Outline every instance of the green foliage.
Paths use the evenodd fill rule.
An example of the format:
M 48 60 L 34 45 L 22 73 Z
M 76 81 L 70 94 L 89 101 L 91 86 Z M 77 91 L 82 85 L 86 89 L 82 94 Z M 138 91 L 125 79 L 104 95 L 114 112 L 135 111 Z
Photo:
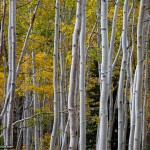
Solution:
M 33 116 L 33 117 L 25 121 L 26 122 L 26 126 L 30 127 L 34 127 L 36 125 L 34 124 L 39 124 L 39 123 L 45 127 L 49 125 L 50 121 L 49 123 L 49 120 L 52 120 L 54 116 L 53 114 L 47 112 L 47 109 L 39 108 L 38 110 L 37 108 Z

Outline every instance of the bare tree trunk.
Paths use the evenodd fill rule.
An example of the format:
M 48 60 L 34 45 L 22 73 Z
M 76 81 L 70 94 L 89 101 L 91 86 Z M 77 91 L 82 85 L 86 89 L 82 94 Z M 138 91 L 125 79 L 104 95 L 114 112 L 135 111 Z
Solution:
M 56 139 L 58 138 L 58 134 L 59 120 L 59 106 L 58 102 L 59 104 L 58 97 L 58 54 L 59 40 L 58 42 L 59 38 L 59 23 L 60 7 L 60 0 L 56 0 L 55 9 L 56 7 L 55 14 L 56 12 L 55 17 L 55 27 L 54 44 L 54 52 L 53 61 L 54 71 L 53 78 L 54 94 L 54 119 L 53 128 L 51 136 L 50 146 L 50 150 L 55 150 L 56 148 Z
M 4 47 L 4 29 L 5 25 L 4 27 L 5 23 L 6 9 L 6 0 L 3 0 L 3 12 L 2 16 L 3 14 L 1 21 L 1 25 L 0 38 L 0 55 L 3 53 L 3 49 L 5 52 Z
M 133 12 L 132 27 L 132 31 L 131 35 L 132 39 L 132 49 L 131 51 L 129 63 L 130 63 L 130 108 L 129 106 L 130 110 L 130 131 L 129 140 L 129 144 L 128 148 L 129 150 L 133 150 L 133 142 L 134 138 L 135 124 L 135 93 L 136 81 L 135 83 L 136 79 L 136 72 L 135 70 L 134 81 L 133 80 L 133 72 L 132 63 L 134 48 L 134 42 L 135 44 L 134 40 L 135 42 L 134 37 L 135 39 L 134 33 L 135 17 L 135 8 Z
M 11 59 L 10 63 L 11 65 L 10 70 L 11 68 L 10 76 L 11 80 L 10 81 L 10 96 L 8 108 L 7 119 L 6 137 L 5 142 L 6 146 L 13 146 L 13 130 L 12 126 L 13 120 L 13 108 L 15 97 L 15 85 L 16 69 L 16 64 L 15 66 L 16 61 L 15 56 L 16 58 L 16 1 L 14 0 L 10 0 L 9 10 L 10 8 L 9 14 L 10 12 L 9 17 L 10 17 L 9 20 L 9 34 L 11 38 L 9 39 L 12 40 L 8 43 L 12 45 L 9 45 L 10 49 L 10 55 L 11 53 L 10 58 L 11 56 L 10 61 Z
M 108 99 L 108 87 L 107 83 L 108 77 L 108 21 L 107 17 L 108 9 L 108 1 L 106 0 L 101 0 L 101 25 L 102 43 L 102 56 L 101 73 L 101 85 L 102 85 L 100 101 L 100 115 L 99 113 L 100 119 L 100 126 L 98 144 L 99 142 L 99 148 L 100 150 L 104 150 L 107 149 L 107 142 L 108 124 L 108 111 L 107 107 Z
M 141 0 L 140 5 L 140 9 L 138 21 L 137 32 L 137 76 L 136 85 L 135 102 L 135 127 L 134 140 L 134 144 L 133 149 L 136 150 L 140 150 L 141 138 L 142 120 L 141 117 L 142 119 L 142 91 L 143 83 L 142 85 L 143 79 L 143 48 L 142 50 L 143 42 L 143 27 L 144 21 L 143 23 L 144 18 L 145 8 L 145 0 Z
M 61 150 L 66 150 L 67 136 L 69 129 L 69 120 L 68 120 L 66 125 L 63 138 Z
M 75 113 L 75 118 L 74 122 L 76 122 L 76 126 L 75 124 L 76 128 L 77 133 L 76 131 L 76 137 L 75 141 L 74 141 L 76 146 L 77 146 L 78 149 L 79 147 L 79 143 L 80 145 L 79 140 L 79 112 L 78 114 L 79 110 L 79 63 L 77 63 L 77 69 L 76 76 L 76 80 L 74 92 L 75 94 L 74 95 L 74 99 Z M 79 51 L 78 52 L 79 54 Z
M 81 7 L 82 15 L 81 27 L 80 38 L 80 71 L 79 82 L 80 98 L 80 139 L 79 144 L 80 150 L 85 150 L 86 148 L 86 116 L 85 112 L 86 108 L 85 97 L 85 63 L 86 65 L 85 58 L 85 42 L 86 26 L 86 1 L 84 0 L 82 2 L 82 9 Z
M 65 87 L 64 84 L 64 51 L 61 49 L 60 52 L 60 67 L 61 71 L 60 78 L 60 114 L 61 112 L 60 119 L 60 132 L 61 132 L 60 137 L 60 141 L 61 145 L 64 137 L 65 128 L 66 120 L 65 110 L 66 111 L 65 109 L 66 105 L 65 107 L 66 102 L 65 104 L 64 87 Z M 61 33 L 60 38 L 61 48 L 62 48 L 63 35 Z M 67 144 L 66 142 L 65 145 Z
M 142 148 L 140 149 L 144 150 L 145 148 L 145 146 L 146 142 L 145 144 L 146 134 L 146 118 L 147 110 L 146 112 L 147 100 L 148 84 L 148 46 L 147 42 L 148 40 L 148 36 L 150 32 L 149 28 L 150 29 L 148 26 L 150 26 L 150 25 L 148 22 L 146 26 L 144 29 L 144 35 L 145 37 L 143 41 L 143 44 L 146 44 L 142 47 L 145 49 L 145 56 L 146 54 L 145 58 L 146 56 L 145 61 L 145 70 L 144 85 L 144 94 L 143 109 L 142 124 Z M 147 14 L 146 18 L 148 16 Z
M 108 135 L 108 150 L 111 150 L 111 143 L 112 137 L 113 125 L 112 121 L 113 123 L 113 99 L 111 90 L 112 78 L 112 60 L 114 49 L 115 40 L 116 28 L 117 17 L 118 13 L 118 9 L 120 1 L 121 0 L 117 0 L 116 5 L 115 3 L 115 8 L 113 17 L 112 30 L 110 43 L 109 52 L 108 67 L 109 67 L 108 70 L 109 68 L 108 77 L 108 89 L 109 95 L 108 95 L 110 100 L 109 109 L 109 120 Z
M 34 118 L 34 138 L 35 146 L 35 150 L 38 150 L 39 148 L 39 123 L 38 119 Z M 33 72 L 33 85 L 36 86 L 37 85 L 36 78 L 36 64 L 35 60 L 36 62 L 35 57 L 35 52 L 33 49 L 32 54 L 32 58 Z M 39 101 L 38 96 L 35 90 L 33 92 L 33 103 L 34 113 L 36 113 L 36 111 L 39 107 Z
M 127 60 L 127 70 L 126 81 L 125 90 L 124 99 L 124 103 L 123 110 L 124 108 L 123 117 L 124 122 L 123 125 L 123 150 L 126 150 L 126 143 L 127 139 L 126 141 L 127 136 L 127 132 L 128 122 L 128 95 L 130 91 L 129 88 L 130 76 L 129 63 L 130 53 L 128 48 L 127 53 L 128 53 Z M 127 43 L 128 47 L 129 47 L 128 41 Z
M 118 93 L 118 99 L 117 97 L 118 101 L 118 150 L 122 150 L 123 148 L 123 122 L 124 124 L 123 119 L 123 115 L 124 109 L 123 111 L 123 106 L 124 100 L 123 102 L 124 96 L 123 97 L 124 93 L 123 95 L 124 86 L 125 74 L 126 70 L 127 54 L 127 21 L 128 5 L 128 0 L 126 0 L 124 1 L 123 16 L 123 22 L 122 39 L 122 44 L 123 56 L 121 64 L 120 76 L 119 80 Z
M 100 89 L 100 94 L 101 92 L 101 61 L 100 63 L 101 59 L 100 56 L 101 42 L 101 1 L 99 0 L 97 0 L 97 23 L 98 21 L 97 26 L 97 41 L 98 51 L 97 53 L 99 57 L 98 60 L 98 69 L 99 79 L 100 87 L 99 85 Z M 97 130 L 96 145 L 96 150 L 100 149 L 99 148 L 99 143 L 100 145 L 99 141 L 100 143 L 99 137 L 100 139 L 100 121 L 98 124 Z M 89 67 L 90 69 L 89 65 L 89 61 L 87 59 L 88 63 L 88 75 L 89 73 Z M 86 84 L 88 85 L 87 82 Z M 99 113 L 100 115 L 100 110 Z
M 76 113 L 75 102 L 75 91 L 74 91 L 76 86 L 77 74 L 78 58 L 79 52 L 78 47 L 79 49 L 79 39 L 81 24 L 81 9 L 82 1 L 80 0 L 78 0 L 77 3 L 76 17 L 76 21 L 73 35 L 72 50 L 72 61 L 70 75 L 69 91 L 68 98 L 68 108 L 70 124 L 70 140 L 69 149 L 72 150 L 76 150 L 77 148 L 76 142 L 75 142 L 77 138 L 77 132 L 76 121 L 77 121 L 76 117 L 77 111 Z
M 24 118 L 30 117 L 30 112 L 29 107 L 30 109 L 30 101 L 29 92 L 28 90 L 25 94 L 25 98 L 24 107 L 25 111 L 24 109 Z M 23 137 L 25 141 L 25 144 L 26 150 L 29 150 L 30 148 L 30 128 L 28 127 L 27 127 L 23 128 L 23 129 L 25 133 L 25 137 Z M 28 75 L 29 73 L 28 68 L 29 64 L 28 60 L 27 62 L 26 73 L 25 77 L 26 79 L 30 76 Z M 27 50 L 26 55 L 28 59 L 29 57 L 28 51 Z M 27 85 L 28 85 L 27 81 L 26 84 Z M 25 125 L 25 122 L 24 123 Z

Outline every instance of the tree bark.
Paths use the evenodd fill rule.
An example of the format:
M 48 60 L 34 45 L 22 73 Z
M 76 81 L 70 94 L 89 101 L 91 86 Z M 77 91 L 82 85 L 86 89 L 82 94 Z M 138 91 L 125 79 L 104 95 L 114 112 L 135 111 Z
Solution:
M 109 91 L 108 95 L 110 100 L 109 107 L 109 120 L 108 135 L 108 150 L 111 150 L 111 146 L 112 132 L 113 128 L 112 130 L 113 124 L 112 125 L 113 119 L 113 104 L 112 89 L 111 91 L 112 85 L 111 86 L 112 82 L 112 60 L 114 49 L 115 39 L 116 29 L 117 17 L 118 13 L 118 9 L 120 1 L 121 0 L 117 0 L 116 5 L 115 3 L 115 8 L 113 17 L 112 30 L 110 42 L 109 52 L 108 67 L 109 71 L 108 72 L 108 93 Z
M 82 2 L 82 7 L 81 9 L 82 13 L 81 17 L 82 16 L 81 26 L 80 39 L 80 71 L 79 82 L 80 98 L 80 139 L 79 143 L 80 150 L 85 150 L 86 148 L 86 116 L 85 112 L 86 108 L 85 95 L 85 63 L 86 65 L 85 58 L 85 42 L 86 26 L 86 1 L 84 0 Z
M 39 123 L 38 119 L 34 118 L 34 138 L 35 146 L 35 150 L 38 150 L 39 148 Z M 32 54 L 32 58 L 33 72 L 33 85 L 36 86 L 37 86 L 36 75 L 36 61 L 35 52 L 33 49 Z M 34 90 L 33 93 L 33 103 L 34 113 L 36 113 L 36 111 L 39 107 L 39 101 L 38 96 L 36 90 Z
M 58 97 L 59 99 L 58 92 L 58 56 L 59 40 L 59 23 L 60 7 L 60 0 L 56 0 L 55 9 L 56 7 L 55 12 L 55 29 L 54 42 L 54 46 L 53 63 L 54 70 L 53 79 L 54 95 L 54 119 L 53 128 L 51 136 L 50 145 L 50 150 L 55 150 L 56 148 L 56 139 L 58 138 L 58 134 L 59 120 L 59 102 Z
M 107 142 L 108 124 L 108 111 L 107 107 L 108 99 L 108 87 L 107 83 L 108 77 L 108 20 L 107 16 L 108 10 L 108 1 L 106 0 L 101 0 L 101 25 L 102 43 L 102 56 L 101 73 L 101 84 L 102 86 L 100 100 L 100 124 L 99 137 L 98 141 L 99 145 L 99 149 L 102 150 L 108 149 L 107 148 Z
M 72 59 L 70 75 L 69 91 L 68 96 L 68 108 L 70 124 L 70 140 L 69 149 L 71 150 L 75 150 L 77 149 L 77 145 L 75 141 L 76 141 L 77 137 L 77 133 L 78 133 L 76 125 L 77 118 L 76 117 L 77 114 L 75 106 L 75 91 L 77 76 L 77 71 L 78 61 L 79 49 L 78 51 L 79 45 L 79 39 L 81 24 L 81 10 L 82 0 L 78 0 L 77 3 L 76 17 L 76 21 L 73 35 L 72 52 Z
M 16 67 L 15 63 L 16 63 L 16 31 L 16 0 L 10 0 L 9 9 L 10 9 L 9 12 L 9 34 L 8 32 L 9 40 L 10 40 L 9 43 L 10 61 L 10 66 L 9 66 L 11 71 L 8 73 L 10 73 L 8 81 L 10 81 L 7 83 L 11 85 L 7 88 L 10 89 L 10 96 L 9 103 L 7 107 L 8 112 L 7 115 L 7 123 L 6 134 L 5 145 L 8 146 L 13 146 L 13 131 L 12 127 L 13 119 L 13 108 L 15 97 L 15 83 Z
M 140 5 L 140 10 L 138 19 L 137 34 L 137 76 L 136 85 L 135 102 L 135 127 L 134 140 L 134 144 L 133 149 L 136 150 L 140 150 L 141 138 L 142 120 L 142 91 L 143 83 L 142 85 L 143 79 L 143 48 L 142 50 L 143 42 L 143 27 L 144 21 L 143 23 L 144 18 L 145 8 L 145 0 L 141 0 Z
M 120 76 L 119 78 L 118 95 L 118 99 L 117 97 L 118 101 L 118 150 L 122 150 L 123 148 L 123 122 L 124 124 L 123 119 L 123 115 L 124 109 L 123 111 L 123 106 L 124 100 L 123 102 L 124 96 L 123 92 L 124 88 L 124 83 L 126 70 L 127 56 L 127 20 L 128 4 L 128 0 L 126 0 L 124 1 L 123 16 L 123 21 L 122 38 L 122 44 L 123 56 L 121 64 Z

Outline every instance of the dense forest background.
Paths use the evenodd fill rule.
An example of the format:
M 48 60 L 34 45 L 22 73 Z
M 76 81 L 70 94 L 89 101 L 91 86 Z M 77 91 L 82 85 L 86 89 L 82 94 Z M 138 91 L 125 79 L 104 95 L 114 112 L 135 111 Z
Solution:
M 29 150 L 48 150 L 78 150 L 95 150 L 150 150 L 150 63 L 149 59 L 150 41 L 150 0 L 86 0 L 26 0 L 0 0 L 0 7 L 1 8 L 0 15 L 1 22 L 0 29 L 0 128 L 0 148 L 6 149 Z

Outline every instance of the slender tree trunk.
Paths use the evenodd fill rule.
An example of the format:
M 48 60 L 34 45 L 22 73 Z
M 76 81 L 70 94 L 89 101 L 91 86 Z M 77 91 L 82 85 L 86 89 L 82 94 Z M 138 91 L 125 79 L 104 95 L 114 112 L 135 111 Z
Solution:
M 11 80 L 10 81 L 10 97 L 8 106 L 7 121 L 6 136 L 6 140 L 5 142 L 6 146 L 13 146 L 13 131 L 12 127 L 13 119 L 13 108 L 15 97 L 15 86 L 16 64 L 15 66 L 16 60 L 15 61 L 16 53 L 16 0 L 10 0 L 9 10 L 10 8 L 9 14 L 10 12 L 9 17 L 9 37 L 12 37 L 8 40 L 12 40 L 8 43 L 12 45 L 9 45 L 10 49 L 10 61 L 11 67 L 9 66 L 11 70 L 10 75 Z
M 140 149 L 144 150 L 145 148 L 146 141 L 145 143 L 146 135 L 146 118 L 147 110 L 146 112 L 147 100 L 148 84 L 148 46 L 147 42 L 148 40 L 148 36 L 150 32 L 149 28 L 150 29 L 148 26 L 150 26 L 150 25 L 148 22 L 146 26 L 144 29 L 145 32 L 144 33 L 145 39 L 144 37 L 143 44 L 146 44 L 143 46 L 145 50 L 146 59 L 145 57 L 145 70 L 144 85 L 144 94 L 143 109 L 142 124 L 142 148 Z M 147 14 L 146 17 L 148 16 Z
M 78 150 L 79 148 L 79 143 L 80 145 L 79 140 L 79 128 L 80 130 L 79 125 L 79 112 L 78 114 L 79 110 L 79 63 L 77 63 L 77 69 L 78 67 L 76 74 L 76 80 L 74 92 L 75 94 L 74 95 L 74 99 L 75 113 L 75 118 L 74 122 L 76 122 L 76 125 L 75 125 L 77 133 L 76 131 L 76 137 L 75 141 L 74 141 L 77 148 Z M 79 55 L 79 50 L 78 53 Z
M 35 150 L 38 150 L 39 148 L 39 122 L 37 118 L 34 118 L 34 138 L 35 146 Z M 33 72 L 33 85 L 36 86 L 37 85 L 36 78 L 36 64 L 35 60 L 36 62 L 35 56 L 35 52 L 33 49 L 32 54 L 32 58 Z M 33 92 L 33 103 L 34 113 L 36 113 L 36 111 L 39 107 L 39 101 L 38 96 L 35 90 Z
M 127 133 L 128 121 L 128 95 L 130 91 L 129 88 L 130 75 L 129 77 L 130 74 L 128 73 L 130 73 L 129 68 L 129 63 L 130 53 L 128 49 L 127 67 L 127 71 L 126 82 L 125 88 L 124 101 L 124 108 L 123 106 L 124 111 L 123 115 L 124 119 L 123 128 L 123 150 L 126 150 Z
M 25 118 L 30 117 L 29 106 L 29 92 L 27 92 L 25 96 L 26 101 L 25 110 L 26 108 L 25 113 Z M 26 143 L 25 141 L 26 145 L 26 150 L 29 150 L 30 148 L 30 129 L 27 125 L 26 130 L 26 141 L 25 139 Z
M 6 0 L 3 0 L 3 12 L 2 16 L 3 14 L 1 21 L 1 25 L 0 38 L 0 56 L 3 52 L 3 49 L 5 52 L 4 47 L 4 31 L 5 23 L 6 9 Z
M 76 21 L 73 35 L 72 52 L 72 61 L 70 75 L 69 93 L 68 94 L 68 108 L 70 124 L 70 140 L 69 149 L 72 150 L 76 150 L 77 148 L 76 142 L 75 142 L 77 138 L 77 133 L 76 121 L 77 121 L 76 117 L 77 111 L 76 113 L 75 102 L 75 91 L 74 91 L 76 86 L 77 74 L 78 58 L 79 52 L 78 47 L 79 49 L 79 39 L 81 24 L 81 9 L 82 1 L 80 0 L 78 0 L 77 3 L 76 17 Z
M 99 0 L 97 2 L 97 41 L 98 51 L 97 53 L 99 57 L 98 60 L 98 69 L 99 79 L 100 87 L 99 85 L 100 89 L 100 94 L 101 92 L 101 61 L 100 63 L 101 59 L 100 55 L 101 43 L 101 15 L 100 17 L 101 13 L 101 1 Z M 97 131 L 96 146 L 96 150 L 100 149 L 99 148 L 99 143 L 100 145 L 99 141 L 100 143 L 99 137 L 100 139 L 100 121 L 98 124 Z M 89 64 L 90 63 L 87 59 L 88 63 L 88 75 L 89 73 L 89 69 L 90 71 L 89 67 L 90 69 Z M 100 115 L 100 110 L 99 113 Z
M 143 109 L 142 124 L 142 148 L 140 149 L 144 150 L 145 148 L 145 144 L 146 130 L 146 111 L 147 97 L 147 87 L 148 77 L 147 79 L 148 75 L 147 77 L 148 73 L 148 56 L 147 55 L 149 54 L 146 54 L 146 58 L 145 71 L 144 87 L 144 94 Z
M 128 0 L 126 0 L 124 1 L 123 16 L 123 22 L 122 39 L 122 44 L 123 56 L 121 64 L 120 76 L 119 80 L 118 93 L 118 99 L 117 97 L 118 101 L 118 150 L 122 150 L 123 148 L 123 122 L 124 124 L 123 119 L 123 115 L 124 109 L 123 111 L 123 106 L 124 100 L 123 102 L 124 96 L 123 98 L 124 93 L 123 95 L 124 87 L 124 83 L 126 70 L 127 54 L 127 20 L 128 4 Z
M 134 37 L 135 39 L 134 33 L 135 17 L 135 8 L 133 12 L 132 27 L 132 31 L 131 35 L 132 39 L 132 49 L 131 51 L 129 63 L 130 63 L 130 131 L 129 140 L 129 144 L 128 148 L 129 150 L 133 150 L 133 141 L 134 137 L 135 125 L 135 90 L 136 82 L 135 84 L 136 78 L 136 70 L 135 73 L 134 82 L 133 79 L 133 72 L 132 63 L 134 48 L 134 42 L 135 44 L 134 40 L 135 42 Z
M 108 87 L 107 83 L 108 75 L 108 21 L 107 17 L 108 9 L 108 1 L 106 0 L 101 0 L 101 25 L 102 43 L 102 56 L 101 73 L 101 84 L 102 86 L 100 100 L 100 126 L 98 144 L 99 142 L 99 148 L 100 150 L 104 150 L 107 149 L 107 142 L 108 124 L 108 112 L 107 108 L 108 98 Z
M 64 51 L 62 50 L 62 46 L 63 36 L 61 33 L 60 38 L 61 43 L 60 58 L 60 67 L 61 71 L 60 78 L 60 113 L 61 111 L 60 120 L 60 132 L 61 132 L 60 137 L 61 145 L 63 140 L 65 129 L 66 119 L 65 110 L 65 106 L 66 108 L 65 103 L 64 88 Z M 65 145 L 67 144 L 66 142 Z
M 30 117 L 30 112 L 29 108 L 30 106 L 30 101 L 29 92 L 28 90 L 25 94 L 25 98 L 24 107 L 25 111 L 24 109 L 24 118 Z M 28 127 L 27 127 L 22 130 L 25 130 L 25 135 L 24 140 L 25 138 L 25 144 L 26 150 L 29 150 L 30 148 L 30 128 Z M 29 64 L 28 60 L 27 62 L 26 73 L 25 77 L 26 79 L 30 76 L 28 75 L 29 73 L 28 68 Z M 28 59 L 29 57 L 28 51 L 27 50 L 26 55 Z M 27 85 L 28 85 L 27 81 L 26 84 Z
M 145 8 L 145 0 L 141 0 L 140 5 L 140 9 L 138 21 L 137 32 L 137 75 L 136 86 L 135 103 L 135 127 L 134 140 L 134 144 L 133 149 L 136 150 L 140 150 L 141 138 L 142 120 L 141 118 L 142 116 L 142 93 L 143 71 L 143 50 L 142 46 L 143 40 L 143 27 L 144 21 L 143 23 L 144 18 Z
M 113 17 L 112 30 L 110 43 L 109 52 L 108 67 L 109 67 L 108 78 L 108 89 L 109 95 L 108 95 L 110 100 L 109 109 L 109 120 L 108 135 L 108 150 L 111 150 L 111 143 L 112 137 L 113 125 L 112 121 L 113 123 L 113 100 L 111 87 L 112 85 L 111 86 L 112 82 L 112 60 L 114 48 L 115 41 L 116 27 L 117 17 L 118 13 L 118 9 L 120 1 L 121 0 L 117 0 L 116 4 L 115 5 L 114 15 Z
M 80 98 L 80 142 L 79 140 L 80 146 L 79 144 L 80 150 L 85 150 L 86 148 L 86 116 L 85 111 L 86 107 L 85 100 L 85 63 L 86 65 L 85 58 L 85 42 L 86 26 L 86 1 L 84 0 L 82 2 L 82 9 L 81 7 L 82 15 L 81 27 L 80 38 L 80 73 L 79 82 Z
M 69 120 L 68 120 L 66 125 L 63 138 L 61 150 L 66 150 L 67 136 L 69 129 Z
M 59 120 L 59 106 L 58 102 L 59 104 L 58 97 L 58 54 L 59 40 L 58 42 L 59 38 L 59 23 L 60 7 L 60 0 L 56 0 L 55 13 L 56 13 L 55 16 L 55 27 L 54 44 L 54 50 L 53 61 L 54 71 L 53 78 L 54 94 L 54 119 L 53 128 L 51 136 L 50 146 L 50 150 L 55 150 L 56 148 L 56 139 L 58 138 L 58 134 Z

